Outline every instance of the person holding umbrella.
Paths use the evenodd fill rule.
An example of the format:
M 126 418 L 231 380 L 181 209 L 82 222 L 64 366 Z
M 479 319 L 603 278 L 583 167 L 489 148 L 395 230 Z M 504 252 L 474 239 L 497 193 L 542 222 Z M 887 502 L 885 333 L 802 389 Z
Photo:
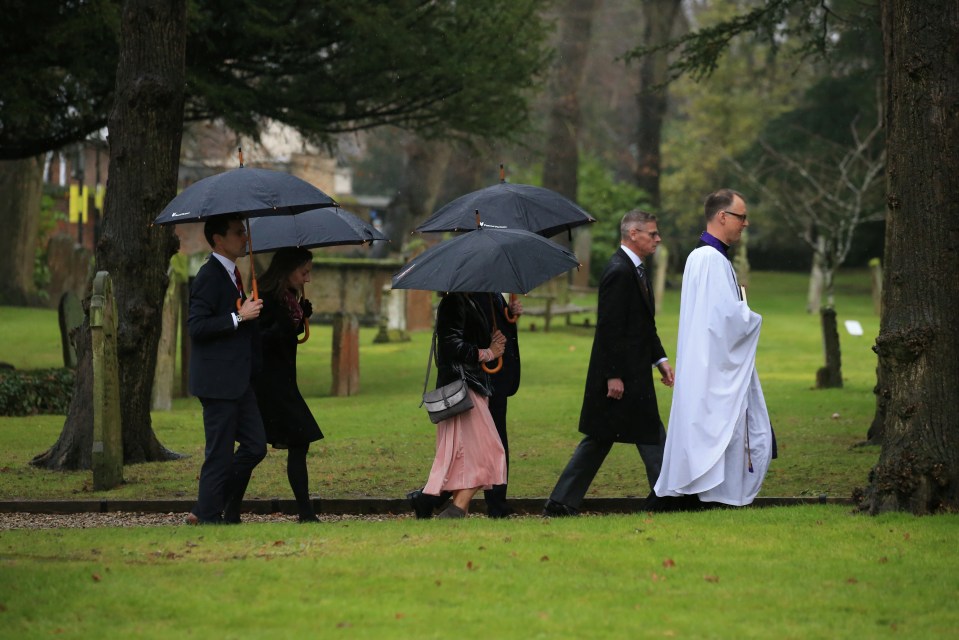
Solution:
M 504 352 L 505 338 L 500 331 L 492 329 L 486 316 L 468 293 L 449 292 L 443 297 L 437 310 L 436 333 L 437 388 L 461 378 L 465 377 L 474 408 L 437 423 L 436 451 L 428 480 L 422 492 L 425 499 L 435 499 L 445 491 L 452 492 L 452 501 L 446 509 L 438 514 L 437 518 L 463 518 L 468 513 L 470 502 L 479 489 L 506 484 L 507 476 L 505 452 L 488 407 L 488 398 L 492 393 L 489 376 L 480 365 L 497 360 Z
M 220 524 L 226 521 L 223 514 L 228 503 L 237 516 L 228 521 L 238 522 L 239 508 L 253 469 L 266 455 L 265 433 L 251 381 L 260 364 L 260 337 L 256 321 L 262 309 L 262 301 L 246 298 L 235 261 L 246 253 L 247 236 L 242 217 L 238 215 L 219 215 L 207 219 L 203 232 L 213 251 L 211 257 L 200 269 L 191 286 L 188 325 L 192 346 L 190 363 L 189 390 L 202 403 L 205 438 L 205 458 L 200 471 L 197 503 L 187 518 L 187 524 Z M 234 442 L 240 443 L 234 452 Z
M 318 521 L 310 499 L 308 473 L 306 459 L 310 443 L 323 438 L 323 434 L 298 388 L 296 377 L 296 361 L 298 336 L 304 332 L 305 320 L 312 316 L 312 304 L 300 295 L 305 283 L 309 282 L 313 259 L 312 253 L 304 248 L 280 248 L 274 255 L 267 270 L 260 278 L 260 290 L 263 297 L 263 307 L 259 322 L 262 339 L 263 369 L 254 377 L 254 386 L 268 441 L 275 449 L 287 449 L 287 476 L 297 504 L 300 523 Z

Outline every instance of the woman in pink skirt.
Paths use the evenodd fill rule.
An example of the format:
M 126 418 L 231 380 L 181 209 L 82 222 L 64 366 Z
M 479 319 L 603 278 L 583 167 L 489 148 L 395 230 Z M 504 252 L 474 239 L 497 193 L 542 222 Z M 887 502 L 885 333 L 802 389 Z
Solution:
M 422 492 L 422 499 L 435 500 L 445 492 L 452 492 L 452 501 L 446 509 L 438 514 L 438 518 L 463 518 L 468 513 L 470 501 L 478 490 L 507 483 L 505 453 L 488 408 L 488 398 L 491 393 L 490 381 L 480 364 L 496 360 L 503 352 L 506 338 L 497 330 L 492 332 L 487 318 L 466 293 L 449 293 L 441 300 L 437 313 L 437 388 L 461 378 L 465 377 L 474 405 L 472 409 L 437 424 L 436 452 L 429 478 Z

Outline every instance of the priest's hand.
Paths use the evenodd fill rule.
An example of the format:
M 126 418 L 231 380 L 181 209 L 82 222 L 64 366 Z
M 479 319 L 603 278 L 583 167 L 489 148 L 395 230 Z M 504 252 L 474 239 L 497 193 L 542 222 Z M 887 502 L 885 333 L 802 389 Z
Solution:
M 618 400 L 623 397 L 624 389 L 624 384 L 622 379 L 618 378 L 607 379 L 607 384 L 608 388 L 607 397 Z
M 668 362 L 664 360 L 664 361 L 658 364 L 657 367 L 662 375 L 661 382 L 668 387 L 673 387 L 675 379 L 674 372 Z

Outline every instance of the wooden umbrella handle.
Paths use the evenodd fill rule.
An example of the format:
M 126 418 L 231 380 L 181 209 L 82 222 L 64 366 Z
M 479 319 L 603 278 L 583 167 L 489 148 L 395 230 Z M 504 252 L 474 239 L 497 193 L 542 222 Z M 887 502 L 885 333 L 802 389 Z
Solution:
M 510 312 L 509 305 L 506 305 L 503 310 L 504 316 L 507 322 L 514 325 L 517 321 L 519 316 L 513 316 Z M 510 293 L 510 303 L 516 300 L 517 296 L 515 293 Z
M 304 332 L 302 338 L 297 338 L 297 344 L 302 344 L 306 342 L 309 338 L 310 334 L 309 323 L 309 319 L 304 317 L 303 321 L 304 325 Z
M 503 363 L 503 358 L 501 355 L 497 360 L 497 364 L 493 367 L 489 367 L 486 362 L 482 363 L 481 366 L 484 371 L 489 374 L 493 374 L 497 373 L 502 369 Z

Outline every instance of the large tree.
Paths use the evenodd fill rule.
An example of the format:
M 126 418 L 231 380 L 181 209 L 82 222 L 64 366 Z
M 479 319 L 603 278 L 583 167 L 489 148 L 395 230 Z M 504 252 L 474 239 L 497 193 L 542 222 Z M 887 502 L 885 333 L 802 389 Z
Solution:
M 124 460 L 130 461 L 157 460 L 173 456 L 157 441 L 149 422 L 152 382 L 160 330 L 163 296 L 167 286 L 167 263 L 176 249 L 176 239 L 169 227 L 150 227 L 151 218 L 175 195 L 184 102 L 186 0 L 155 3 L 150 0 L 127 0 L 122 12 L 115 98 L 109 121 L 110 168 L 101 238 L 96 249 L 96 269 L 111 274 L 118 318 L 117 345 L 119 384 L 122 394 Z M 92 386 L 92 358 L 89 325 L 83 325 L 78 343 L 78 381 L 60 438 L 49 450 L 33 459 L 33 464 L 53 468 L 88 468 L 92 462 Z M 146 415 L 146 423 L 134 418 Z
M 954 0 L 930 0 L 919 4 L 905 0 L 881 1 L 886 73 L 887 219 L 881 324 L 875 348 L 879 356 L 880 383 L 876 392 L 885 398 L 882 446 L 879 461 L 871 472 L 863 506 L 871 513 L 899 510 L 920 514 L 959 510 L 959 329 L 954 310 L 959 294 L 959 63 L 959 4 Z
M 97 250 L 97 268 L 109 270 L 122 282 L 114 287 L 120 314 L 131 314 L 120 335 L 121 402 L 126 462 L 162 459 L 170 455 L 156 443 L 149 416 L 150 392 L 167 262 L 173 245 L 170 231 L 150 229 L 149 222 L 172 196 L 176 170 L 154 156 L 172 150 L 175 158 L 181 141 L 165 134 L 139 146 L 118 137 L 121 148 L 113 150 L 116 128 L 132 117 L 131 136 L 144 135 L 172 113 L 182 121 L 219 118 L 237 132 L 255 136 L 262 124 L 274 120 L 293 126 L 314 142 L 336 133 L 390 123 L 429 134 L 506 136 L 526 120 L 526 96 L 533 74 L 543 65 L 545 27 L 537 16 L 541 0 L 499 0 L 477 3 L 400 0 L 318 4 L 284 0 L 226 2 L 199 0 L 189 5 L 185 22 L 173 22 L 167 7 L 154 13 L 146 2 L 128 4 L 141 21 L 124 19 L 119 30 L 110 30 L 110 19 L 99 25 L 130 48 L 121 51 L 119 67 L 159 53 L 147 51 L 148 45 L 163 46 L 146 37 L 137 45 L 137 25 L 168 17 L 167 28 L 180 27 L 167 35 L 187 41 L 184 106 L 153 88 L 157 81 L 148 65 L 115 80 L 115 90 L 97 91 L 78 74 L 62 73 L 47 80 L 42 68 L 17 67 L 15 79 L 35 76 L 35 92 L 26 91 L 26 81 L 0 87 L 0 157 L 14 158 L 46 151 L 54 139 L 60 144 L 78 140 L 102 126 L 110 125 L 111 151 L 110 179 L 104 238 Z M 88 466 L 87 444 L 93 413 L 84 390 L 89 387 L 90 367 L 82 367 L 73 404 L 59 442 L 36 463 L 61 469 Z M 61 46 L 48 35 L 51 20 L 61 27 L 58 1 L 38 0 L 33 4 L 49 9 L 51 19 L 43 27 L 30 23 L 22 27 L 34 37 L 32 47 Z M 58 95 L 68 78 L 85 100 L 42 102 L 39 96 Z M 117 57 L 90 55 L 85 64 L 96 58 L 100 75 L 113 78 Z M 88 6 L 108 12 L 118 4 L 105 0 L 68 6 L 79 11 Z M 118 187 L 114 173 L 128 170 L 133 189 Z M 105 107 L 122 99 L 130 101 L 107 118 Z M 13 126 L 32 111 L 38 114 L 30 127 Z M 128 280 L 135 271 L 146 276 L 143 286 Z M 4 36 L 15 24 L 3 21 Z M 22 1 L 11 8 L 22 11 L 28 4 Z

